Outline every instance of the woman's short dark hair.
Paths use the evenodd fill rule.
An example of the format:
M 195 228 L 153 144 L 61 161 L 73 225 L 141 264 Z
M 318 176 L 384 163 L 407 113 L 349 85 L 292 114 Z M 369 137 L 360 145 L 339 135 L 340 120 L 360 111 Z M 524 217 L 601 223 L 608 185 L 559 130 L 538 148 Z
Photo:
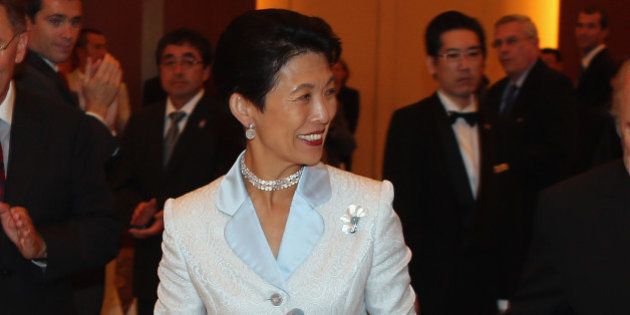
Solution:
M 436 57 L 442 47 L 441 36 L 444 33 L 448 31 L 460 29 L 469 30 L 475 33 L 478 37 L 483 54 L 486 55 L 486 42 L 484 32 L 482 27 L 478 20 L 457 11 L 448 11 L 440 14 L 431 21 L 427 27 L 425 35 L 425 41 L 426 51 L 429 56 Z
M 209 66 L 212 62 L 212 46 L 208 40 L 200 33 L 191 29 L 185 28 L 178 28 L 168 33 L 161 38 L 158 44 L 155 57 L 157 66 L 161 63 L 162 54 L 168 45 L 182 45 L 187 44 L 198 50 L 201 56 L 204 66 L 204 68 Z
M 213 67 L 213 79 L 221 96 L 227 100 L 234 93 L 239 93 L 256 105 L 260 110 L 264 110 L 265 96 L 273 87 L 276 83 L 278 71 L 293 57 L 308 52 L 322 53 L 331 65 L 337 61 L 341 53 L 341 47 L 340 40 L 325 21 L 317 17 L 309 17 L 289 10 L 273 9 L 249 11 L 238 17 L 230 23 L 219 39 L 216 50 L 216 58 Z

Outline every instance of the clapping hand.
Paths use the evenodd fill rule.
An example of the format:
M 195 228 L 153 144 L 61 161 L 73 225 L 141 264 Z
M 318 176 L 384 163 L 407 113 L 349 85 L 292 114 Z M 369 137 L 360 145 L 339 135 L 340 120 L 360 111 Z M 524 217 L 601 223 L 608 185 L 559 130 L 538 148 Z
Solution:
M 45 242 L 34 226 L 27 209 L 20 207 L 11 207 L 8 203 L 0 202 L 0 218 L 4 232 L 17 248 L 25 259 L 40 259 L 47 258 L 47 247 Z
M 154 198 L 147 202 L 140 202 L 134 211 L 130 224 L 132 228 L 129 231 L 131 235 L 137 238 L 146 238 L 161 233 L 163 229 L 163 211 L 157 211 L 157 203 L 155 198 Z M 152 225 L 147 226 L 150 222 Z M 151 218 L 154 221 L 151 223 Z
M 84 79 L 82 83 L 82 88 L 86 101 L 86 110 L 94 113 L 98 115 L 102 118 L 106 117 L 108 107 L 111 105 L 117 95 L 122 79 L 122 71 L 119 62 L 109 54 L 106 54 L 104 58 L 93 62 L 90 57 L 87 60 Z

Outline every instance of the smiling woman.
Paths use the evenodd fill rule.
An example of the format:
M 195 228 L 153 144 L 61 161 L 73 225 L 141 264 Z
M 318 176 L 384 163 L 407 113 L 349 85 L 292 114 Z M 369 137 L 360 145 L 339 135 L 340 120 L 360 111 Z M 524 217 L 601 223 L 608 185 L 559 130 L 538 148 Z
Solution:
M 230 24 L 218 42 L 213 77 L 219 91 L 246 132 L 247 146 L 227 175 L 200 189 L 177 199 L 168 201 L 165 208 L 162 262 L 158 272 L 160 280 L 156 313 L 215 314 L 246 314 L 251 313 L 314 314 L 413 314 L 414 295 L 407 270 L 411 254 L 404 243 L 400 222 L 392 208 L 393 190 L 390 183 L 370 180 L 324 165 L 320 161 L 327 132 L 336 111 L 335 87 L 331 67 L 338 59 L 341 49 L 339 40 L 326 22 L 319 18 L 305 16 L 288 10 L 261 10 L 244 13 Z

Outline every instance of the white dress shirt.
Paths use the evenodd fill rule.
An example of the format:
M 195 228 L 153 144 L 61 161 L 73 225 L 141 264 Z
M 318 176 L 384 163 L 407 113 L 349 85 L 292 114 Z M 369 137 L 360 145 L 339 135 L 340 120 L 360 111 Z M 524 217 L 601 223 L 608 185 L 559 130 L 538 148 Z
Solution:
M 186 115 L 179 121 L 178 126 L 181 135 L 187 123 L 188 119 L 196 107 L 199 100 L 203 97 L 204 93 L 204 89 L 202 89 L 185 104 L 179 110 L 175 108 L 170 97 L 167 97 L 166 108 L 164 119 L 164 124 L 163 137 L 165 137 L 171 125 L 171 120 L 169 116 L 172 112 L 179 111 L 183 111 Z
M 581 65 L 583 69 L 587 69 L 594 58 L 597 54 L 606 48 L 606 44 L 600 44 L 584 56 L 581 60 Z
M 466 170 L 468 176 L 469 184 L 473 196 L 476 200 L 479 185 L 480 163 L 480 149 L 479 142 L 478 125 L 471 126 L 463 119 L 458 119 L 451 126 L 456 136 L 459 148 Z M 461 108 L 443 92 L 438 89 L 437 93 L 440 100 L 447 112 L 455 112 L 468 113 L 477 112 L 477 102 L 475 97 L 471 94 L 470 102 L 466 107 Z
M 0 104 L 0 143 L 2 146 L 2 150 L 5 173 L 5 177 L 8 169 L 9 161 L 10 137 L 10 132 L 11 128 L 13 111 L 15 99 L 15 89 L 13 81 L 10 81 L 6 96 L 5 97 Z

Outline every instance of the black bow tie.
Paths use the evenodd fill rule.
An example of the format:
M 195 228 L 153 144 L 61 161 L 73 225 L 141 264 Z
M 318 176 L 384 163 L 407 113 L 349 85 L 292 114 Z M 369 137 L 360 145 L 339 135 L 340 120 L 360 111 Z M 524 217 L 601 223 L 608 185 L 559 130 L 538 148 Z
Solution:
M 464 113 L 462 112 L 450 111 L 449 114 L 449 119 L 451 124 L 454 124 L 457 120 L 459 118 L 463 118 L 471 127 L 476 125 L 478 121 L 478 113 L 476 112 L 468 112 Z

